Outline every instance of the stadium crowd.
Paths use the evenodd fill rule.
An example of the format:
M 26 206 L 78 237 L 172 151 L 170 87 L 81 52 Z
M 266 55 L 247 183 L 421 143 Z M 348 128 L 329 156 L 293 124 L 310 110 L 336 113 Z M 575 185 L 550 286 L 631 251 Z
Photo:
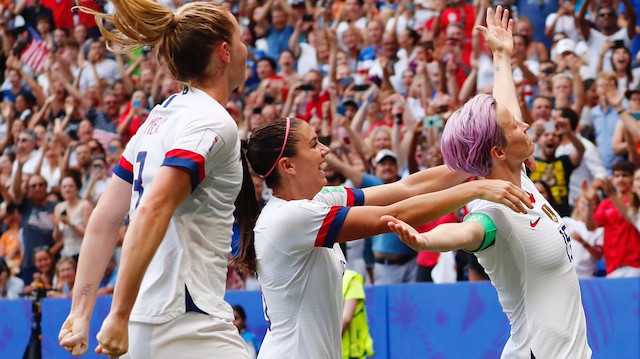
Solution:
M 332 152 L 326 158 L 325 171 L 329 184 L 361 188 L 394 182 L 419 170 L 443 164 L 439 138 L 449 116 L 475 94 L 492 93 L 493 73 L 491 54 L 474 27 L 482 22 L 490 0 L 409 0 L 387 1 L 359 0 L 234 0 L 221 2 L 238 18 L 249 54 L 246 83 L 237 90 L 225 107 L 238 124 L 238 135 L 244 140 L 256 127 L 280 117 L 296 117 L 307 121 Z M 128 141 L 147 119 L 148 111 L 182 89 L 152 49 L 142 48 L 132 54 L 120 54 L 101 37 L 94 18 L 72 8 L 74 0 L 5 0 L 0 3 L 0 72 L 2 76 L 0 114 L 0 183 L 2 230 L 0 240 L 0 298 L 69 297 L 74 285 L 75 269 L 87 221 Z M 573 262 L 581 279 L 603 274 L 612 277 L 640 276 L 640 145 L 640 41 L 639 0 L 547 0 L 531 3 L 503 0 L 515 20 L 513 70 L 521 110 L 536 144 L 536 168 L 529 175 L 566 223 L 571 233 Z M 486 280 L 483 269 L 470 253 L 416 253 L 391 233 L 351 242 L 347 245 L 348 267 L 361 273 L 369 285 L 422 281 Z M 236 271 L 233 259 L 238 245 L 232 245 L 226 289 L 257 289 L 257 281 Z M 100 294 L 112 293 L 117 275 L 119 254 L 117 249 L 103 277 Z M 442 223 L 462 221 L 464 208 L 419 228 L 425 232 Z M 79 0 L 78 5 L 109 13 L 114 10 L 109 1 Z M 252 175 L 259 202 L 264 203 L 271 196 L 259 175 Z M 180 0 L 158 1 L 170 8 L 179 7 Z M 122 225 L 121 239 L 127 228 L 127 219 Z

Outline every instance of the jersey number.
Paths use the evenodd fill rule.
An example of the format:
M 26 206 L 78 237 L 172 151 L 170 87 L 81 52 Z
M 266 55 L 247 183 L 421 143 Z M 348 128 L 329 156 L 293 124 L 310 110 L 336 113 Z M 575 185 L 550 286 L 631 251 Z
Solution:
M 563 238 L 565 243 L 566 251 L 568 257 L 570 262 L 572 262 L 573 258 L 572 253 L 571 241 L 570 237 L 566 232 L 566 225 L 563 224 L 561 228 L 560 227 L 559 232 Z
M 138 153 L 136 160 L 137 163 L 139 163 L 139 167 L 133 183 L 133 190 L 138 192 L 138 198 L 136 202 L 135 208 L 137 208 L 143 195 L 144 189 L 142 182 L 142 174 L 144 167 L 145 160 L 148 152 L 144 151 Z

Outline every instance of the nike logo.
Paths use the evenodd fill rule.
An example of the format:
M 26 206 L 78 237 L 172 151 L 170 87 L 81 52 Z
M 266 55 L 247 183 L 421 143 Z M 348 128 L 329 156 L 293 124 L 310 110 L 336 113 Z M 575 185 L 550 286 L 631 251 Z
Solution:
M 531 222 L 530 220 L 530 224 L 531 228 L 535 228 L 537 225 L 541 217 L 537 217 L 539 218 L 534 222 Z

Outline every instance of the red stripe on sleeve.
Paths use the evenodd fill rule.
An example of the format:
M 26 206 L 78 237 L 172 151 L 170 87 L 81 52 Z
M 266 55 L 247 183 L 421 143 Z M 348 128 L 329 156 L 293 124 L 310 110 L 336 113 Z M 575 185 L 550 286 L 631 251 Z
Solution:
M 126 160 L 125 157 L 121 157 L 119 161 L 119 165 L 124 169 L 132 173 L 133 173 L 133 165 Z
M 179 149 L 174 149 L 166 153 L 165 157 L 175 157 L 187 159 L 194 161 L 198 164 L 198 176 L 200 183 L 204 179 L 205 175 L 204 164 L 204 157 L 201 155 L 190 151 Z
M 347 201 L 346 206 L 350 206 L 348 207 L 354 206 L 355 201 L 355 197 L 353 192 L 351 189 L 347 188 L 345 188 L 345 189 L 347 193 Z
M 332 223 L 335 218 L 338 211 L 341 207 L 337 206 L 333 206 L 327 214 L 318 233 L 314 246 L 317 247 L 322 247 L 326 239 L 329 230 Z

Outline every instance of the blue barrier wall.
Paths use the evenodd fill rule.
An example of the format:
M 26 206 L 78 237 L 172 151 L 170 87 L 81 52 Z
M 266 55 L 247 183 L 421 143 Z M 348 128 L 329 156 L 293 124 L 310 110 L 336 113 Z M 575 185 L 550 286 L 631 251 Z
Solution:
M 499 305 L 494 288 L 488 282 L 478 283 L 460 283 L 448 285 L 418 284 L 371 287 L 366 288 L 368 316 L 377 358 L 491 359 L 498 358 L 508 337 L 509 324 Z M 582 295 L 587 321 L 589 342 L 594 352 L 593 359 L 640 359 L 640 279 L 594 279 L 581 282 Z M 0 305 L 0 359 L 21 358 L 28 340 L 31 317 L 31 305 L 29 301 L 9 301 L 1 300 Z M 60 327 L 70 309 L 70 299 L 43 299 L 42 304 L 42 346 L 43 358 L 73 358 L 57 345 L 57 337 Z M 229 303 L 242 305 L 247 313 L 249 329 L 261 339 L 266 331 L 259 292 L 229 291 L 226 298 Z M 96 345 L 95 336 L 110 306 L 111 297 L 100 297 L 97 303 L 91 323 L 90 350 L 85 358 L 102 357 L 94 354 L 93 349 Z

